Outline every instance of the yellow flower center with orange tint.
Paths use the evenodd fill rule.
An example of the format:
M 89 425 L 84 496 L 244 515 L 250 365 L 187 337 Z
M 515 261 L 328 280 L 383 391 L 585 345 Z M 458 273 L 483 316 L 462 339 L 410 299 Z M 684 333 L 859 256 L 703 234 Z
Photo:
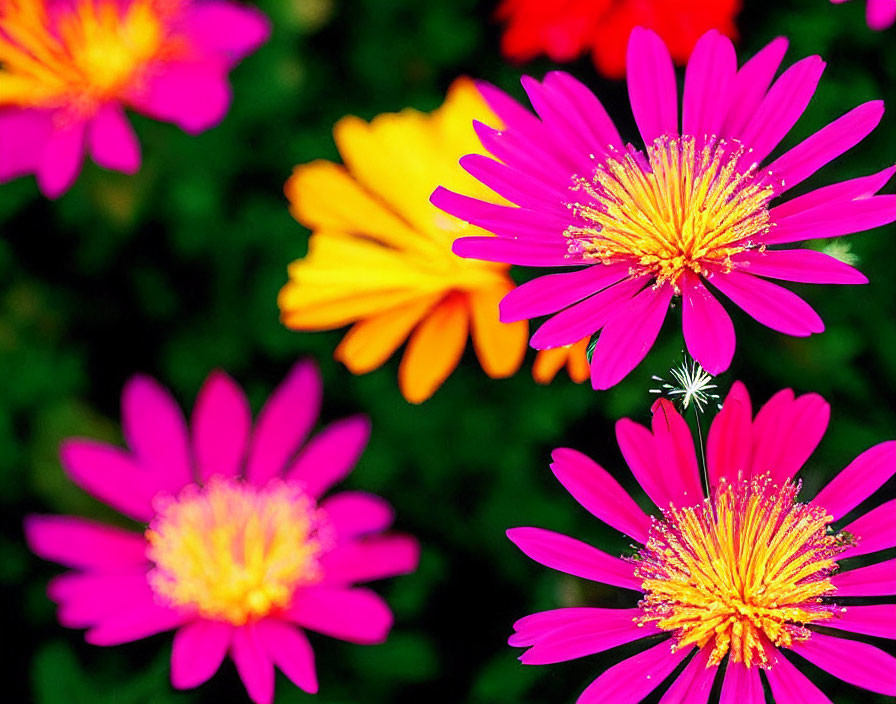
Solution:
M 0 104 L 24 107 L 58 107 L 65 104 L 76 110 L 89 111 L 100 101 L 121 96 L 127 89 L 136 87 L 147 63 L 164 53 L 176 51 L 175 43 L 166 37 L 165 16 L 174 10 L 176 0 L 133 0 L 125 5 L 115 0 L 73 0 L 71 7 L 49 10 L 44 0 L 4 0 L 0 6 Z
M 691 508 L 664 510 L 664 520 L 654 520 L 646 546 L 640 552 L 635 573 L 641 581 L 645 596 L 639 604 L 644 613 L 641 623 L 654 622 L 661 629 L 675 633 L 678 648 L 693 645 L 712 648 L 709 664 L 719 664 L 726 654 L 750 667 L 767 663 L 766 641 L 785 648 L 810 636 L 806 625 L 830 619 L 837 608 L 826 599 L 837 592 L 829 577 L 836 568 L 835 556 L 847 548 L 851 540 L 847 536 L 831 534 L 827 529 L 832 518 L 818 505 L 795 503 L 799 486 L 786 481 L 783 487 L 774 486 L 767 476 L 720 485 L 713 500 Z
M 149 544 L 148 557 L 156 566 L 149 572 L 149 582 L 154 592 L 172 605 L 194 609 L 203 617 L 228 621 L 240 625 L 288 605 L 297 586 L 320 580 L 319 556 L 328 547 L 327 524 L 322 513 L 297 484 L 275 480 L 260 489 L 236 480 L 214 478 L 204 487 L 190 485 L 176 497 L 167 496 L 157 500 L 157 515 L 145 533 Z
M 626 153 L 609 159 L 597 166 L 591 179 L 576 178 L 576 189 L 587 196 L 583 201 L 568 204 L 578 222 L 565 230 L 570 255 L 604 262 L 631 261 L 638 270 L 675 285 L 686 270 L 706 276 L 713 265 L 730 270 L 732 256 L 759 243 L 758 238 L 770 229 L 768 204 L 774 194 L 774 186 L 759 173 L 755 164 L 746 169 L 741 166 L 748 152 L 739 143 L 710 139 L 699 142 L 693 136 L 675 137 L 660 137 L 643 153 L 630 147 Z

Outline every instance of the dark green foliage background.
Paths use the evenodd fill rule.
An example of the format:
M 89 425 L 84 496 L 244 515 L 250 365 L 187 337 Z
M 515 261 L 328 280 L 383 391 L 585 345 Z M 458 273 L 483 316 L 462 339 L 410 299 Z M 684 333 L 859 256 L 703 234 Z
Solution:
M 247 388 L 256 410 L 296 358 L 309 355 L 320 363 L 326 382 L 325 421 L 363 409 L 373 419 L 373 441 L 347 485 L 381 493 L 397 507 L 398 528 L 418 534 L 425 548 L 419 573 L 378 586 L 395 608 L 397 624 L 387 644 L 367 648 L 314 637 L 324 702 L 572 702 L 589 680 L 632 648 L 549 667 L 523 667 L 505 642 L 515 618 L 540 609 L 573 604 L 633 606 L 629 595 L 552 572 L 523 557 L 502 534 L 509 526 L 536 525 L 569 533 L 621 554 L 628 542 L 588 515 L 553 479 L 548 469 L 550 449 L 565 445 L 585 450 L 634 490 L 613 438 L 612 423 L 622 415 L 648 420 L 650 374 L 663 373 L 681 356 L 680 327 L 673 313 L 648 361 L 612 392 L 598 393 L 562 377 L 547 389 L 533 384 L 527 366 L 512 380 L 489 381 L 468 351 L 465 362 L 433 399 L 418 408 L 403 401 L 396 384 L 397 359 L 365 377 L 354 377 L 330 358 L 341 333 L 295 334 L 280 327 L 275 301 L 288 262 L 305 253 L 307 232 L 288 215 L 281 187 L 293 165 L 316 158 L 336 158 L 330 126 L 347 112 L 365 117 L 410 106 L 432 110 L 459 73 L 486 77 L 519 95 L 518 68 L 502 63 L 490 0 L 261 0 L 276 27 L 272 40 L 234 72 L 235 105 L 223 125 L 194 139 L 167 125 L 135 117 L 146 157 L 142 172 L 131 178 L 88 166 L 72 191 L 56 203 L 41 198 L 31 178 L 0 186 L 0 580 L 12 677 L 6 680 L 5 701 L 45 704 L 175 704 L 247 701 L 231 663 L 201 689 L 177 694 L 167 685 L 170 635 L 108 650 L 85 645 L 80 633 L 59 628 L 43 589 L 58 568 L 33 558 L 22 545 L 21 519 L 27 512 L 66 512 L 122 521 L 65 480 L 56 456 L 59 439 L 78 434 L 120 442 L 118 396 L 125 379 L 139 370 L 157 376 L 189 409 L 207 371 L 222 366 Z M 802 474 L 809 495 L 867 446 L 896 436 L 896 355 L 894 226 L 849 239 L 872 284 L 862 287 L 797 287 L 827 321 L 827 333 L 806 340 L 783 337 L 735 313 L 739 343 L 733 369 L 719 381 L 725 391 L 733 378 L 743 378 L 759 401 L 783 386 L 822 393 L 834 406 L 830 431 Z M 896 106 L 896 29 L 877 35 L 865 28 L 862 1 L 834 7 L 825 0 L 745 0 L 740 54 L 751 54 L 779 33 L 792 38 L 788 60 L 819 52 L 830 65 L 810 109 L 787 141 L 791 145 L 860 102 L 879 97 Z M 876 171 L 896 161 L 896 119 L 889 113 L 873 136 L 811 181 L 816 185 Z M 586 59 L 568 67 L 601 95 L 629 138 L 635 137 L 623 85 L 600 80 Z M 811 672 L 838 704 L 887 701 Z M 280 677 L 277 704 L 310 700 Z M 553 67 L 544 59 L 524 68 L 538 76 Z M 893 497 L 893 482 L 878 496 Z

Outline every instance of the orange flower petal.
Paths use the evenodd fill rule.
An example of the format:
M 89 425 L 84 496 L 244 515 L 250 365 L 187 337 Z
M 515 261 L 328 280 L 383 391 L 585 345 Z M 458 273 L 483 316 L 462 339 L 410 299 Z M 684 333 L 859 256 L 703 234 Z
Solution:
M 472 318 L 472 337 L 475 350 L 484 371 L 492 378 L 502 378 L 514 374 L 522 363 L 527 345 L 528 331 L 528 322 L 501 323 L 499 319 L 498 305 L 500 301 L 515 285 L 509 280 L 499 286 L 469 293 Z
M 421 403 L 432 395 L 457 366 L 465 347 L 469 320 L 466 295 L 455 293 L 446 297 L 416 329 L 410 339 L 399 369 L 399 386 L 405 398 L 411 403 Z
M 334 358 L 344 364 L 353 374 L 362 374 L 374 370 L 383 364 L 404 341 L 423 316 L 431 309 L 440 296 L 435 295 L 360 321 L 351 328 L 334 352 Z
M 564 366 L 568 359 L 568 349 L 564 347 L 541 350 L 537 353 L 532 369 L 533 378 L 537 383 L 546 385 L 551 383 L 560 369 Z
M 570 347 L 568 351 L 567 369 L 570 377 L 575 383 L 582 383 L 590 378 L 590 366 L 587 359 L 587 348 L 590 340 L 587 336 Z

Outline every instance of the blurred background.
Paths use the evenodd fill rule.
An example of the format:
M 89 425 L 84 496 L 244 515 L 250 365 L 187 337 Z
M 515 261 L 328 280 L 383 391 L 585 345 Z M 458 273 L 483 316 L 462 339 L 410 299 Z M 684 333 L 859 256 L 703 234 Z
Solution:
M 234 71 L 235 104 L 222 125 L 197 137 L 134 115 L 146 162 L 133 178 L 88 165 L 73 189 L 57 203 L 41 198 L 31 177 L 0 186 L 0 580 L 11 676 L 5 681 L 5 701 L 45 704 L 192 704 L 248 701 L 229 660 L 210 684 L 178 694 L 168 686 L 169 634 L 109 650 L 85 645 L 81 633 L 58 627 L 44 586 L 59 568 L 30 556 L 23 544 L 21 520 L 29 512 L 64 512 L 124 521 L 65 480 L 56 454 L 60 439 L 77 434 L 119 442 L 119 392 L 130 374 L 146 371 L 171 388 L 187 410 L 208 371 L 223 367 L 249 390 L 255 412 L 297 357 L 316 358 L 325 376 L 324 421 L 361 410 L 373 418 L 373 440 L 347 484 L 385 496 L 397 508 L 397 528 L 419 535 L 425 549 L 418 573 L 376 585 L 395 609 L 397 624 L 386 644 L 367 648 L 312 635 L 322 687 L 317 702 L 573 702 L 591 678 L 635 649 L 622 648 L 573 662 L 545 667 L 523 667 L 505 642 L 514 620 L 533 611 L 567 605 L 634 606 L 627 594 L 562 575 L 526 559 L 503 535 L 510 526 L 535 525 L 568 533 L 619 554 L 630 550 L 626 540 L 594 519 L 563 490 L 548 470 L 550 449 L 566 445 L 589 453 L 634 491 L 614 439 L 612 422 L 623 415 L 647 422 L 652 374 L 664 375 L 682 356 L 678 312 L 673 311 L 650 358 L 612 392 L 598 393 L 561 375 L 549 388 L 531 381 L 531 350 L 523 369 L 511 380 L 488 380 L 468 349 L 463 365 L 427 403 L 413 407 L 400 396 L 396 381 L 398 358 L 368 376 L 354 377 L 331 359 L 342 332 L 297 334 L 280 327 L 275 299 L 290 261 L 305 254 L 308 233 L 290 217 L 281 189 L 293 165 L 317 158 L 338 159 L 329 128 L 346 113 L 365 117 L 410 106 L 429 111 L 439 105 L 451 80 L 461 74 L 484 77 L 521 97 L 520 71 L 540 76 L 555 66 L 543 59 L 518 68 L 501 60 L 494 0 L 259 0 L 275 24 L 273 39 Z M 732 371 L 717 380 L 724 394 L 734 378 L 744 379 L 757 402 L 785 386 L 822 393 L 834 406 L 830 430 L 802 476 L 809 496 L 863 449 L 896 435 L 895 226 L 841 240 L 872 283 L 862 287 L 792 286 L 822 313 L 828 332 L 808 339 L 787 338 L 735 313 L 739 342 Z M 746 0 L 739 22 L 741 58 L 783 33 L 792 41 L 786 62 L 817 52 L 829 63 L 817 95 L 786 143 L 793 144 L 862 101 L 880 97 L 896 107 L 896 29 L 874 34 L 864 24 L 864 1 L 834 7 L 825 0 Z M 872 136 L 811 180 L 807 187 L 877 171 L 896 161 L 896 119 L 889 113 Z M 623 83 L 599 79 L 587 57 L 566 67 L 596 91 L 630 140 L 636 137 Z M 807 666 L 811 676 L 839 704 L 892 701 L 857 690 Z M 277 704 L 311 700 L 280 676 Z M 873 502 L 896 495 L 892 480 Z M 514 271 L 520 282 L 533 273 Z

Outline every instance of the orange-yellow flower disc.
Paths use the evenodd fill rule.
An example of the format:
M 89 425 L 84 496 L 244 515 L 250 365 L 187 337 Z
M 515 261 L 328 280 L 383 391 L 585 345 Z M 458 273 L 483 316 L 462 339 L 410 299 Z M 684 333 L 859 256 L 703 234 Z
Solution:
M 399 370 L 399 386 L 406 399 L 417 404 L 429 398 L 457 366 L 470 333 L 482 368 L 491 378 L 509 377 L 519 368 L 526 350 L 527 323 L 504 324 L 498 321 L 498 301 L 515 286 L 508 274 L 508 265 L 459 258 L 450 251 L 453 241 L 461 235 L 487 234 L 431 206 L 429 196 L 438 185 L 454 185 L 458 191 L 497 203 L 497 196 L 466 174 L 456 163 L 462 155 L 481 150 L 471 122 L 496 120 L 469 79 L 459 79 L 450 87 L 444 105 L 428 115 L 414 110 L 379 115 L 370 122 L 348 116 L 335 125 L 334 135 L 344 166 L 320 160 L 297 167 L 285 187 L 295 219 L 312 230 L 307 256 L 289 265 L 289 281 L 277 297 L 283 323 L 294 330 L 326 330 L 354 324 L 334 353 L 355 374 L 370 372 L 384 363 L 407 338 L 408 342 Z

